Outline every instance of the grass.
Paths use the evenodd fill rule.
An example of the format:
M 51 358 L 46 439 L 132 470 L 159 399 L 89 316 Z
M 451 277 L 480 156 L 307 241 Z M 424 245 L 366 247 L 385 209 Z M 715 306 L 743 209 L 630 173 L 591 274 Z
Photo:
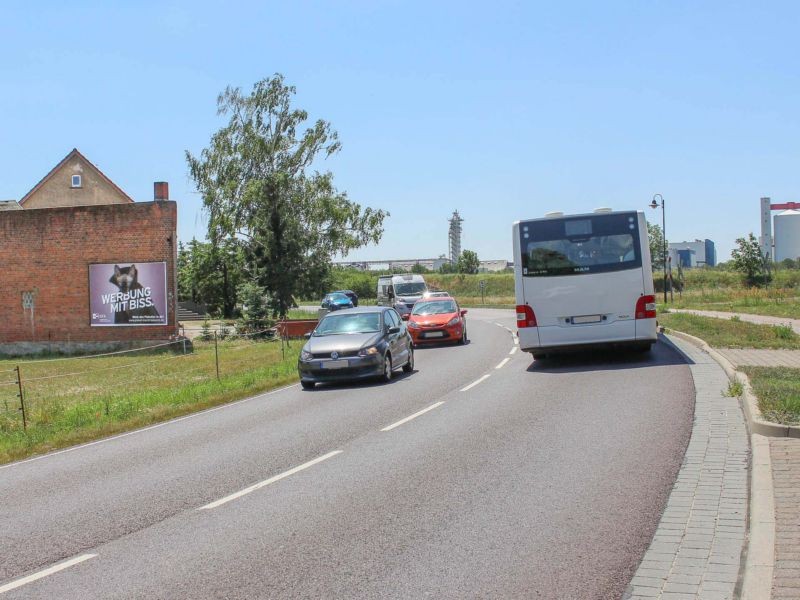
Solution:
M 753 390 L 758 399 L 759 408 L 766 419 L 783 424 L 800 424 L 800 369 L 780 367 L 740 367 L 750 379 Z
M 183 355 L 170 352 L 122 354 L 108 357 L 55 360 L 0 360 L 0 464 L 6 462 L 119 433 L 248 396 L 297 381 L 296 360 L 302 343 L 296 341 L 282 353 L 280 342 L 254 342 L 238 340 L 219 342 L 220 382 L 216 378 L 214 343 L 195 342 L 195 353 Z M 9 371 L 18 365 L 22 374 L 28 427 L 23 428 L 15 374 Z
M 668 328 L 684 332 L 702 339 L 713 347 L 736 348 L 776 349 L 800 349 L 800 336 L 786 326 L 759 325 L 738 320 L 730 320 L 679 313 L 660 313 L 658 317 L 659 324 L 663 325 Z
M 800 318 L 800 298 L 797 294 L 797 290 L 790 288 L 769 288 L 765 289 L 757 288 L 714 287 L 707 289 L 703 288 L 684 291 L 682 295 L 674 294 L 674 301 L 668 305 L 672 308 L 683 308 L 701 310 L 709 310 L 727 312 L 736 312 L 769 316 L 793 318 Z

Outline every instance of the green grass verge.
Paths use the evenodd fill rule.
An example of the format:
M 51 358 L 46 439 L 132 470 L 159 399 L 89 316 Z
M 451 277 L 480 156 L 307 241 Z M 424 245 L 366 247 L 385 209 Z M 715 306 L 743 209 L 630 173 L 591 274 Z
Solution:
M 740 369 L 749 377 L 754 392 L 758 399 L 758 404 L 763 416 L 771 421 L 789 425 L 800 424 L 800 369 L 780 367 L 741 367 Z
M 185 355 L 166 352 L 157 354 L 125 354 L 107 357 L 51 361 L 37 360 L 0 361 L 0 384 L 14 380 L 15 376 L 7 371 L 17 365 L 21 368 L 25 395 L 27 430 L 23 429 L 19 399 L 15 385 L 0 385 L 0 463 L 4 463 L 137 428 L 297 382 L 296 359 L 302 344 L 295 340 L 283 355 L 280 342 L 252 342 L 237 340 L 219 343 L 220 381 L 216 379 L 214 343 L 195 343 L 195 353 Z
M 660 313 L 658 317 L 659 324 L 671 329 L 681 331 L 705 340 L 712 347 L 737 348 L 774 349 L 800 349 L 800 337 L 790 327 L 784 326 L 760 325 L 732 319 L 728 320 L 681 313 Z

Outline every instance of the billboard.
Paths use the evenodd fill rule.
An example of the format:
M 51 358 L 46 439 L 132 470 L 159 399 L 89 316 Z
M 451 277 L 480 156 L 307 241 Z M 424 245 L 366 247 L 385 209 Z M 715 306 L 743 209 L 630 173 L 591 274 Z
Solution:
M 167 271 L 165 262 L 149 262 L 151 263 L 89 264 L 90 322 L 90 326 L 116 326 L 167 325 L 167 286 L 166 279 Z

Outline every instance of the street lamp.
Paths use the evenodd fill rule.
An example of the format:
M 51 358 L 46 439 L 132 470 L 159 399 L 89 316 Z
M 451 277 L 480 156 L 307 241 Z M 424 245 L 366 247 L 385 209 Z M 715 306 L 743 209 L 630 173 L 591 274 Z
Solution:
M 662 228 L 663 250 L 663 279 L 664 285 L 663 289 L 664 297 L 664 303 L 667 304 L 667 240 L 665 230 L 665 202 L 663 196 L 657 193 L 653 197 L 650 207 L 656 209 L 660 206 L 662 209 Z M 658 202 L 656 198 L 660 198 L 660 203 Z

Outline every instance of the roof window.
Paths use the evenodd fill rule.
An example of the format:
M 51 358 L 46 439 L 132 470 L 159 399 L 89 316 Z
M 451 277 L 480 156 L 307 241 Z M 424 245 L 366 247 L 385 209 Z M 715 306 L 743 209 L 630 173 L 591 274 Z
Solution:
M 71 177 L 71 187 L 74 188 L 81 188 L 82 186 L 82 179 L 81 175 L 77 174 L 73 174 Z

